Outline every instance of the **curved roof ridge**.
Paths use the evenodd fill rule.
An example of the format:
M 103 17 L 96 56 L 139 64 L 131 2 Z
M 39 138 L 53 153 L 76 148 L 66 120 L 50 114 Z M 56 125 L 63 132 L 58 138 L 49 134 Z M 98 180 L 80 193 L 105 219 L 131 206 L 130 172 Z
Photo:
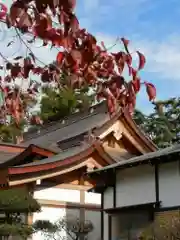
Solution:
M 27 143 L 25 142 L 28 141 L 32 139 L 36 136 L 38 137 L 44 135 L 48 132 L 51 131 L 55 131 L 58 129 L 66 127 L 71 124 L 75 123 L 79 121 L 90 117 L 96 115 L 101 112 L 106 112 L 107 110 L 107 105 L 106 101 L 103 101 L 99 103 L 91 106 L 88 111 L 82 112 L 78 112 L 71 115 L 63 118 L 56 121 L 52 121 L 41 126 L 38 130 L 36 128 L 35 130 L 31 132 L 31 131 L 24 133 L 24 139 L 23 143 Z M 38 132 L 38 131 L 43 131 L 39 133 Z M 62 122 L 65 121 L 65 123 Z

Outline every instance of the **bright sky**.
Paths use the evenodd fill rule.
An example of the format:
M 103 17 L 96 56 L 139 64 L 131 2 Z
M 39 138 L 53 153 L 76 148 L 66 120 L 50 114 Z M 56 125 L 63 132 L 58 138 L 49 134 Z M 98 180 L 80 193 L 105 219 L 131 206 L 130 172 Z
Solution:
M 80 21 L 80 25 L 85 28 L 99 39 L 101 38 L 106 44 L 110 45 L 114 43 L 117 37 L 124 37 L 131 40 L 133 48 L 137 49 L 141 52 L 145 54 L 147 60 L 147 64 L 141 75 L 144 80 L 152 82 L 157 87 L 157 99 L 159 100 L 171 97 L 180 96 L 180 28 L 179 24 L 180 20 L 180 0 L 174 0 L 169 1 L 161 0 L 110 0 L 77 0 L 77 15 Z M 10 57 L 13 51 L 19 47 L 19 52 L 26 52 L 22 45 L 12 46 L 9 48 L 5 47 L 10 40 L 1 30 L 0 35 L 0 49 L 5 55 Z M 40 48 L 36 44 L 32 49 L 40 59 L 46 63 L 55 59 L 58 50 L 51 51 Z M 138 100 L 137 107 L 146 112 L 151 111 L 151 105 L 148 101 L 145 91 L 141 91 Z M 6 5 L 12 1 L 8 0 L 0 0 L 0 2 L 6 3 Z

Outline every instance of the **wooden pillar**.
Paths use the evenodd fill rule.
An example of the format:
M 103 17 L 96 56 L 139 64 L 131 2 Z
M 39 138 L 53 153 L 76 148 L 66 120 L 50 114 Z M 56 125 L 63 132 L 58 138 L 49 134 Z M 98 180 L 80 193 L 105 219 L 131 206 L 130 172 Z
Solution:
M 114 177 L 113 190 L 113 207 L 116 208 L 116 169 L 114 169 L 113 172 Z
M 104 210 L 103 212 L 104 208 L 104 192 L 102 192 L 101 195 L 101 240 L 105 239 L 104 238 Z
M 108 218 L 108 236 L 109 240 L 113 239 L 112 238 L 113 236 L 113 238 L 117 235 L 117 231 L 116 222 L 114 222 L 114 220 L 117 221 L 116 220 L 115 216 L 114 216 L 109 215 Z M 116 199 L 116 169 L 113 169 L 112 175 L 113 177 L 113 208 L 116 208 L 117 205 L 115 204 L 117 204 Z M 112 224 L 116 224 L 114 225 L 112 227 Z M 113 220 L 112 218 L 113 217 Z
M 85 222 L 85 207 L 84 209 L 85 203 L 85 193 L 84 189 L 81 189 L 80 192 L 80 205 L 81 205 L 79 214 L 80 222 Z M 79 185 L 84 185 L 84 179 L 82 175 L 80 178 Z M 81 235 L 80 240 L 84 240 L 84 236 L 82 236 Z
M 27 223 L 28 225 L 32 225 L 33 223 L 33 213 L 29 214 L 27 216 Z
M 155 189 L 156 203 L 159 203 L 159 166 L 156 162 L 155 167 Z

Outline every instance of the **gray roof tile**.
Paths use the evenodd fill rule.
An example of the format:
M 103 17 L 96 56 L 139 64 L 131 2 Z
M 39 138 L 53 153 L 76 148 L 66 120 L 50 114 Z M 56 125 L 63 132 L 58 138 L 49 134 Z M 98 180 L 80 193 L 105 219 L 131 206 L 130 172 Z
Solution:
M 83 133 L 87 132 L 96 127 L 98 127 L 102 125 L 110 119 L 109 115 L 106 111 L 107 107 L 106 107 L 105 103 L 101 104 L 94 112 L 90 113 L 87 115 L 80 118 L 77 118 L 73 121 L 67 122 L 67 124 L 62 124 L 62 122 L 55 122 L 54 125 L 42 129 L 38 135 L 38 133 L 30 134 L 25 140 L 24 144 L 28 145 L 33 144 L 44 147 L 44 148 L 48 147 L 50 149 L 54 149 L 54 147 L 58 150 L 54 144 L 58 142 L 72 138 Z
M 3 163 L 13 158 L 18 155 L 19 155 L 19 153 L 15 153 L 9 152 L 0 151 L 0 163 Z

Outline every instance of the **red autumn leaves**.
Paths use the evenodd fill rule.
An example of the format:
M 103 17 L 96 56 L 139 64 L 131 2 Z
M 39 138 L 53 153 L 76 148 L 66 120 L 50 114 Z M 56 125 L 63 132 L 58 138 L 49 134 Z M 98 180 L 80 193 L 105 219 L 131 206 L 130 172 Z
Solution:
M 58 46 L 62 46 L 67 49 L 71 43 L 71 38 L 76 32 L 79 28 L 79 23 L 77 18 L 73 12 L 76 2 L 75 0 L 64 0 L 58 1 L 46 0 L 45 2 L 36 0 L 35 3 L 36 5 L 34 7 L 33 1 L 25 0 L 17 0 L 12 3 L 9 13 L 6 16 L 6 22 L 8 27 L 17 27 L 22 33 L 28 32 L 32 33 L 36 37 L 41 38 L 44 42 L 44 46 L 50 43 L 54 46 L 54 45 Z M 56 17 L 59 21 L 58 27 L 55 27 L 53 23 L 53 17 Z M 50 8 L 51 14 L 49 11 Z
M 129 40 L 122 38 L 118 41 L 124 46 L 124 51 L 120 51 L 116 53 L 110 53 L 103 42 L 98 46 L 96 38 L 84 29 L 80 29 L 78 20 L 73 11 L 75 7 L 76 0 L 68 0 L 54 1 L 50 0 L 42 1 L 36 0 L 33 6 L 32 1 L 28 0 L 19 1 L 15 0 L 12 4 L 8 15 L 6 8 L 2 8 L 5 13 L 0 15 L 0 18 L 6 19 L 7 27 L 17 27 L 22 33 L 29 32 L 36 38 L 42 38 L 44 47 L 49 43 L 53 46 L 62 47 L 62 51 L 57 54 L 56 60 L 56 64 L 43 67 L 37 67 L 36 58 L 32 52 L 25 58 L 21 57 L 14 59 L 16 63 L 6 63 L 6 69 L 10 72 L 3 80 L 3 82 L 10 82 L 19 77 L 24 79 L 28 79 L 31 72 L 40 76 L 42 83 L 55 83 L 55 86 L 60 87 L 64 86 L 64 82 L 61 81 L 62 76 L 66 75 L 66 83 L 68 87 L 78 90 L 87 85 L 96 90 L 96 94 L 97 100 L 106 99 L 108 104 L 110 114 L 113 114 L 120 107 L 128 108 L 131 113 L 134 110 L 136 102 L 136 95 L 140 90 L 142 84 L 146 86 L 147 93 L 150 101 L 154 100 L 156 93 L 155 87 L 150 83 L 142 83 L 139 76 L 139 71 L 143 69 L 146 62 L 144 55 L 138 51 L 136 53 L 139 59 L 138 68 L 133 67 L 133 57 L 129 50 Z M 25 98 L 20 89 L 16 90 L 17 94 L 10 94 L 6 91 L 6 96 L 8 100 L 16 101 L 18 108 L 13 111 L 13 105 L 9 108 L 3 106 L 3 111 L 13 116 L 19 123 L 21 116 L 27 116 L 24 101 Z M 26 93 L 31 97 L 35 99 L 38 88 L 31 83 Z M 125 68 L 127 68 L 132 81 L 126 82 L 123 76 Z M 37 117 L 33 117 L 30 122 L 40 123 Z M 54 24 L 52 15 L 58 19 L 58 24 Z M 15 91 L 10 88 L 9 92 Z
M 155 99 L 156 95 L 156 89 L 152 83 L 149 83 L 145 82 L 146 90 L 149 97 L 149 101 L 153 101 Z
M 128 48 L 129 42 L 130 41 L 123 38 L 121 40 L 126 51 L 122 51 L 115 53 L 109 53 L 106 48 L 104 43 L 102 41 L 100 46 L 97 45 L 95 38 L 90 38 L 87 32 L 84 31 L 81 35 L 81 43 L 77 47 L 72 49 L 68 52 L 59 52 L 57 56 L 56 60 L 60 68 L 65 70 L 68 69 L 69 78 L 73 86 L 76 82 L 80 88 L 83 84 L 87 84 L 90 86 L 97 86 L 97 99 L 106 99 L 108 103 L 110 114 L 114 113 L 119 106 L 124 107 L 128 107 L 130 112 L 133 112 L 136 102 L 136 95 L 140 90 L 142 83 L 139 76 L 138 77 L 138 72 L 145 66 L 146 60 L 143 54 L 138 51 L 135 53 L 139 56 L 139 61 L 137 69 L 132 66 L 133 60 Z M 156 90 L 154 86 L 149 83 L 143 83 L 146 87 L 147 92 L 150 101 L 154 100 L 156 95 Z M 129 74 L 133 79 L 127 83 L 122 76 L 126 66 L 129 70 Z

